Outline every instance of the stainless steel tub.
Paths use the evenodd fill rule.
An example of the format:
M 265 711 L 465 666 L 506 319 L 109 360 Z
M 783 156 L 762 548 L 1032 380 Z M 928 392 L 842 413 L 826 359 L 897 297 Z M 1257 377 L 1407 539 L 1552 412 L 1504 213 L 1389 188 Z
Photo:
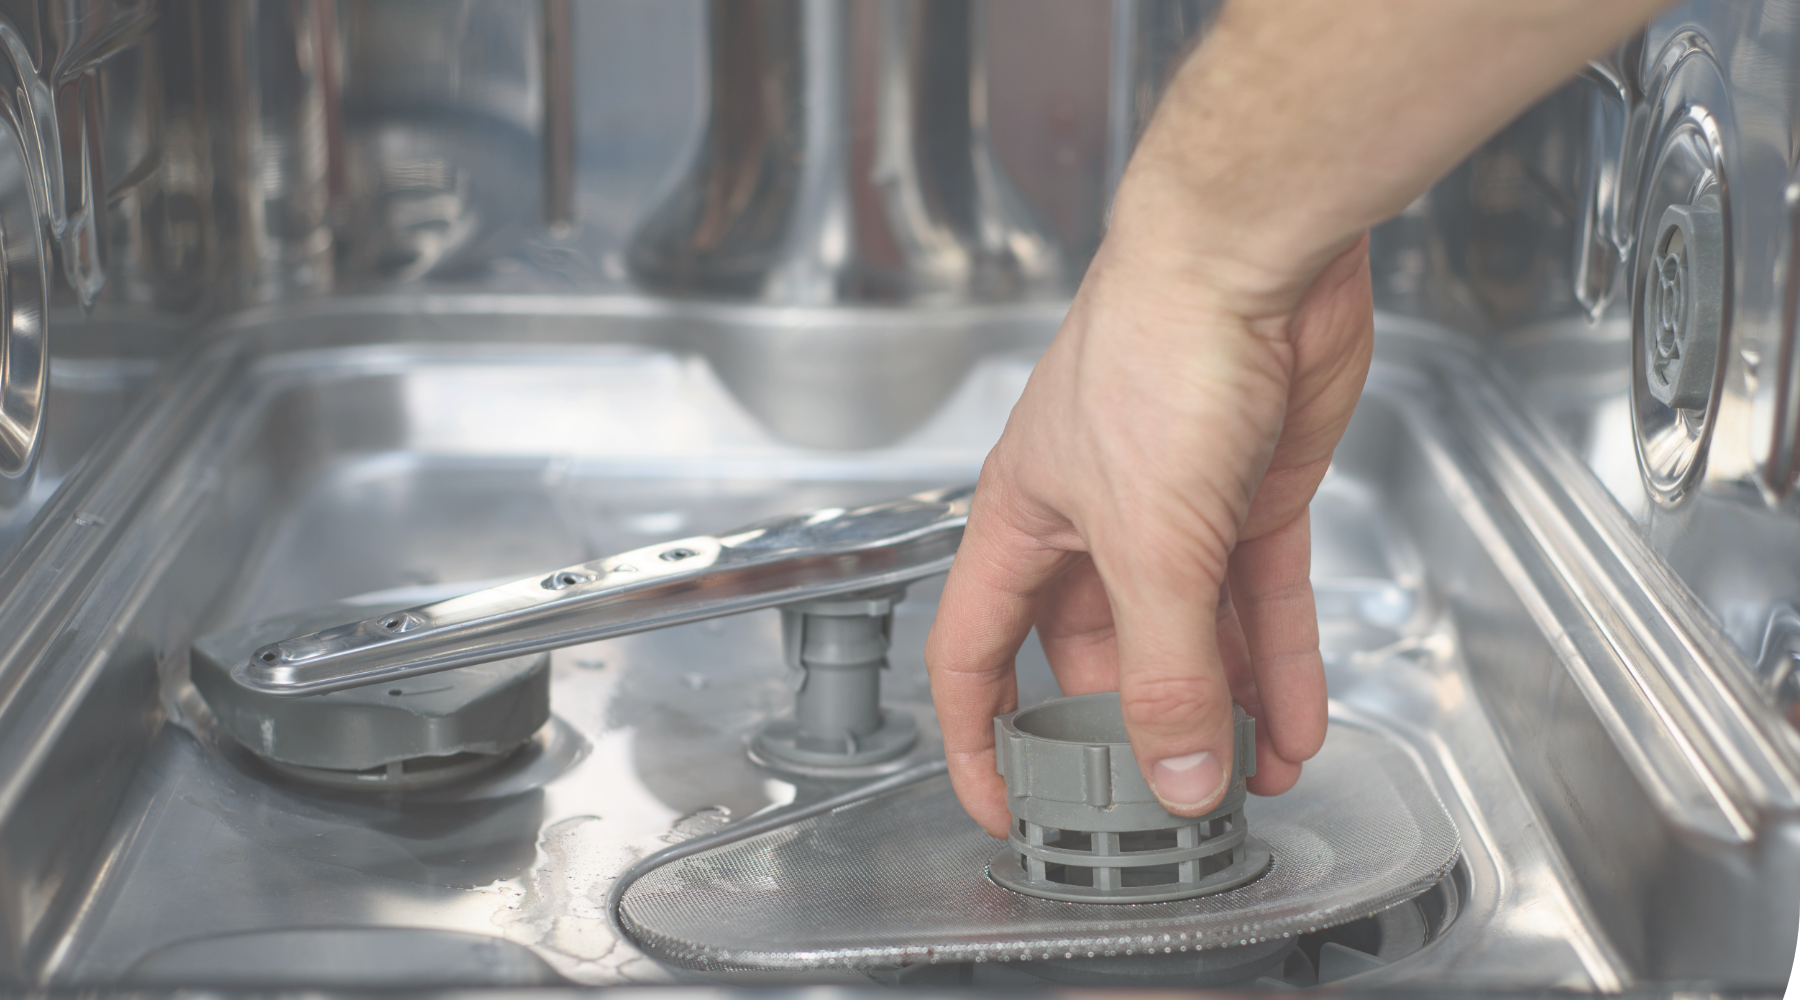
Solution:
M 636 858 L 671 842 L 842 791 L 844 783 L 777 777 L 746 760 L 744 740 L 785 702 L 776 614 L 764 612 L 563 650 L 552 661 L 555 722 L 510 770 L 459 792 L 394 798 L 312 790 L 279 776 L 211 730 L 185 678 L 187 644 L 211 630 L 371 591 L 429 596 L 803 507 L 873 500 L 973 478 L 1057 317 L 1047 306 L 913 312 L 746 309 L 614 298 L 375 298 L 246 315 L 227 324 L 70 482 L 0 581 L 0 592 L 41 594 L 0 613 L 0 954 L 11 977 L 43 985 L 325 986 L 660 982 L 704 978 L 652 962 L 611 930 L 604 903 L 612 879 Z M 1380 730 L 1418 760 L 1461 827 L 1457 918 L 1422 951 L 1346 982 L 1366 986 L 1614 989 L 1650 981 L 1780 982 L 1794 940 L 1796 751 L 1783 722 L 1734 673 L 1709 667 L 1717 630 L 1690 613 L 1590 473 L 1515 407 L 1458 340 L 1385 318 L 1371 386 L 1314 506 L 1314 568 L 1335 714 Z M 920 654 L 938 588 L 919 584 L 899 610 L 889 702 L 914 707 L 935 742 Z M 796 447 L 765 429 L 785 419 L 836 421 L 892 443 L 850 451 Z M 1034 643 L 1020 661 L 1026 701 L 1052 696 L 1055 686 Z M 914 345 L 953 339 L 966 346 L 951 365 L 892 365 L 931 355 Z M 796 417 L 791 377 L 830 387 Z M 744 364 L 788 349 L 806 365 Z

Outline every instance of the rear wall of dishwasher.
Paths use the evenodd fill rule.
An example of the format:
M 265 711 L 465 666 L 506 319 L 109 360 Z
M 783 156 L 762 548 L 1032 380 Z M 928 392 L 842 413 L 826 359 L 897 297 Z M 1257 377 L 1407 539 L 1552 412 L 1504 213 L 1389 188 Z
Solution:
M 706 8 L 702 0 L 455 0 L 45 0 L 2 0 L 0 25 L 19 84 L 1 103 L 0 128 L 60 151 L 60 176 L 31 185 L 48 243 L 50 384 L 41 447 L 30 469 L 0 482 L 0 568 L 12 558 L 36 513 L 136 399 L 226 316 L 265 304 L 379 292 L 621 295 L 633 292 L 622 249 L 697 151 L 706 105 Z M 1753 663 L 1782 657 L 1800 585 L 1800 520 L 1785 499 L 1794 461 L 1769 456 L 1794 440 L 1794 409 L 1764 404 L 1796 376 L 1774 370 L 1794 340 L 1790 199 L 1800 101 L 1800 2 L 1680 4 L 1524 115 L 1376 235 L 1375 284 L 1380 308 L 1430 319 L 1488 343 L 1541 411 L 1574 444 Z M 1682 46 L 1697 49 L 1719 84 L 1704 100 L 1720 126 L 1735 255 L 1725 382 L 1730 411 L 1713 439 L 1700 502 L 1665 511 L 1639 487 L 1625 405 L 1633 196 L 1650 153 L 1642 121 L 1668 92 L 1657 67 Z M 990 144 L 1014 186 L 1060 242 L 1071 284 L 1100 237 L 1109 191 L 1172 63 L 1202 34 L 1216 4 L 1202 0 L 977 0 Z

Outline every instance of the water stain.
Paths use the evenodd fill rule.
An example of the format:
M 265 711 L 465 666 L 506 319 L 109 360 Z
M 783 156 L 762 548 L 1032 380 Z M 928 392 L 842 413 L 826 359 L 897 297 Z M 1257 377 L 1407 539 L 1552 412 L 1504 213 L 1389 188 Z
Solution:
M 541 863 L 525 876 L 523 893 L 513 906 L 496 914 L 495 921 L 506 937 L 532 948 L 562 975 L 584 985 L 672 982 L 668 973 L 615 933 L 607 920 L 606 897 L 619 874 L 657 845 L 644 845 L 622 835 L 601 817 L 583 816 L 560 821 L 546 829 L 539 844 Z

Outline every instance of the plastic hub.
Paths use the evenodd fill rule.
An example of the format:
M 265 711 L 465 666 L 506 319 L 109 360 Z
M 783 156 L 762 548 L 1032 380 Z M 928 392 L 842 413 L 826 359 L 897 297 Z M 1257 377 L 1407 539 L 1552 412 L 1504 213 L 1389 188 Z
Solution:
M 285 773 L 311 782 L 341 787 L 423 788 L 459 781 L 485 771 L 529 741 L 549 719 L 549 654 L 534 654 L 313 696 L 281 698 L 234 683 L 230 670 L 270 641 L 340 623 L 398 612 L 399 608 L 341 603 L 208 634 L 195 641 L 190 660 L 191 679 L 222 728 L 237 741 Z
M 917 742 L 917 724 L 909 713 L 880 706 L 880 674 L 888 665 L 893 606 L 905 595 L 900 589 L 808 602 L 783 609 L 783 642 L 789 685 L 795 692 L 794 714 L 770 722 L 757 736 L 752 747 L 755 757 L 774 766 L 807 770 L 868 767 L 904 756 Z
M 1249 835 L 1244 813 L 1245 779 L 1254 773 L 1254 720 L 1235 707 L 1235 748 L 1230 788 L 1217 810 L 1197 818 L 1176 816 L 1160 806 L 1142 776 L 1126 736 L 1117 692 L 1064 698 L 996 718 L 997 767 L 1006 780 L 1013 827 L 1006 847 L 990 863 L 989 874 L 998 884 L 1021 893 L 1057 900 L 1108 903 L 1167 901 L 1226 891 L 1258 878 L 1272 862 L 1268 847 Z

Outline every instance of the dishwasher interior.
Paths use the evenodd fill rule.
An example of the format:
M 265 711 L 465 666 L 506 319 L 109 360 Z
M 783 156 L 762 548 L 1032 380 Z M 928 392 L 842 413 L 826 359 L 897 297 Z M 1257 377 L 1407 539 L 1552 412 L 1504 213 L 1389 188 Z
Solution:
M 891 775 L 807 776 L 758 765 L 746 750 L 758 727 L 789 704 L 777 614 L 761 611 L 555 650 L 550 666 L 552 718 L 527 746 L 480 772 L 420 790 L 328 786 L 276 768 L 221 731 L 188 680 L 188 655 L 156 655 L 155 629 L 191 637 L 344 599 L 363 606 L 418 604 L 522 574 L 798 509 L 862 504 L 973 476 L 1028 371 L 1047 317 L 1016 314 L 972 333 L 997 343 L 932 419 L 892 446 L 853 454 L 787 445 L 760 428 L 702 362 L 638 334 L 638 343 L 559 342 L 556 334 L 618 317 L 436 316 L 430 325 L 468 331 L 467 340 L 337 346 L 347 325 L 408 329 L 418 320 L 381 312 L 284 317 L 279 337 L 253 331 L 224 343 L 189 375 L 222 391 L 175 395 L 137 432 L 174 448 L 133 447 L 125 460 L 169 470 L 150 496 L 94 499 L 141 504 L 142 559 L 92 581 L 90 598 L 129 612 L 83 708 L 142 728 L 112 822 L 89 822 L 65 776 L 19 819 L 40 834 L 19 869 L 45 877 L 36 960 L 50 985 L 412 985 L 894 983 L 1007 987 L 1195 983 L 1140 934 L 1119 933 L 1107 954 L 1074 956 L 1043 938 L 988 951 L 894 947 L 871 958 L 830 944 L 831 924 L 717 923 L 719 940 L 767 941 L 718 959 L 634 940 L 609 910 L 610 889 L 638 860 L 672 845 L 791 815 L 766 836 L 793 836 L 809 805 L 848 796 L 825 819 L 885 807 L 961 842 L 988 843 L 933 772 L 895 787 Z M 1529 462 L 1532 429 L 1494 436 L 1482 408 L 1508 405 L 1459 343 L 1400 324 L 1383 328 L 1377 373 L 1315 506 L 1314 576 L 1333 701 L 1333 734 L 1308 786 L 1249 808 L 1251 818 L 1389 773 L 1425 782 L 1454 822 L 1461 847 L 1447 876 L 1395 906 L 1296 935 L 1310 982 L 1614 990 L 1634 980 L 1634 961 L 1711 963 L 1727 948 L 1749 964 L 1774 944 L 1722 923 L 1662 877 L 1670 864 L 1721 866 L 1744 881 L 1712 885 L 1739 908 L 1762 893 L 1777 857 L 1739 869 L 1680 842 L 1551 644 L 1529 605 L 1550 602 L 1572 632 L 1583 626 L 1564 594 L 1518 589 L 1546 567 L 1492 475 L 1490 451 Z M 923 733 L 906 766 L 940 757 L 921 656 L 938 586 L 926 581 L 898 605 L 885 704 L 913 713 Z M 900 841 L 872 845 L 855 863 L 904 879 L 943 847 L 921 833 L 915 855 Z M 75 725 L 47 749 L 99 768 L 127 731 Z M 1023 705 L 1056 695 L 1041 652 L 1030 646 L 1020 663 Z M 805 888 L 819 873 L 773 862 L 756 874 L 772 890 Z M 481 334 L 525 328 L 543 340 L 498 351 Z M 820 861 L 856 851 L 858 833 L 826 833 Z M 972 865 L 948 891 L 1001 893 Z M 1665 927 L 1641 920 L 1668 896 Z M 1713 817 L 1693 807 L 1690 836 Z M 77 891 L 52 893 L 65 870 Z
M 893 608 L 879 706 L 917 733 L 855 766 L 814 766 L 769 754 L 765 735 L 798 697 L 782 610 L 768 606 L 519 657 L 540 710 L 500 746 L 331 768 L 297 765 L 226 718 L 216 685 L 255 644 L 337 622 L 383 618 L 514 581 L 544 581 L 626 552 L 688 558 L 687 541 L 813 510 L 819 522 L 972 482 L 1059 319 L 1156 86 L 1214 11 L 1194 0 L 1060 0 L 1048 5 L 910 0 L 393 4 L 324 0 L 80 5 L 27 24 L 43 52 L 8 56 L 19 79 L 3 160 L 68 182 L 56 219 L 39 188 L 0 176 L 0 231 L 13 203 L 40 212 L 33 286 L 17 240 L 5 242 L 8 359 L 39 351 L 41 409 L 1 429 L 0 637 L 0 982 L 49 991 L 681 987 L 1341 989 L 1450 992 L 1772 990 L 1792 966 L 1800 889 L 1799 586 L 1792 577 L 1794 308 L 1786 160 L 1761 143 L 1775 83 L 1730 56 L 1794 55 L 1793 4 L 1763 4 L 1757 20 L 1678 6 L 1517 121 L 1374 237 L 1377 355 L 1364 398 L 1311 508 L 1314 589 L 1331 699 L 1331 735 L 1295 791 L 1242 806 L 1270 858 L 1250 881 L 1199 899 L 1104 904 L 1024 897 L 988 869 L 997 849 L 950 795 L 922 652 L 942 577 L 913 578 Z M 1715 269 L 1731 276 L 1714 387 L 1646 395 L 1646 246 L 1671 207 L 1725 218 Z M 318 723 L 392 740 L 455 670 L 295 701 Z M 1060 694 L 1034 637 L 1018 658 L 1020 706 Z M 56 165 L 21 137 L 30 121 L 53 131 Z

